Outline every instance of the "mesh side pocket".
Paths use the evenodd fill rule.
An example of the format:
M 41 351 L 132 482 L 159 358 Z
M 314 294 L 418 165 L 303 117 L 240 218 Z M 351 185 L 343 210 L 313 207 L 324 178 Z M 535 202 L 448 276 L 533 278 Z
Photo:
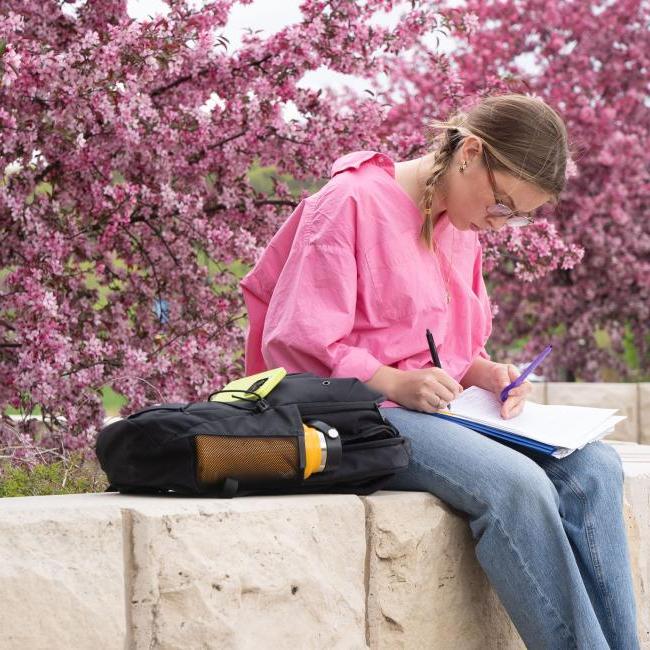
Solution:
M 207 484 L 218 482 L 226 478 L 244 479 L 293 478 L 298 475 L 300 463 L 297 438 L 277 437 L 266 437 L 262 438 L 231 436 L 197 435 L 195 439 L 197 475 L 198 483 Z

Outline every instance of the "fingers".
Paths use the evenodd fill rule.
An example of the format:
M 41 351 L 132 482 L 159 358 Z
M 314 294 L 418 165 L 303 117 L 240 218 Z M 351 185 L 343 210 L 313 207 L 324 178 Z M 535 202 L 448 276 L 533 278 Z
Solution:
M 496 370 L 496 377 L 497 375 L 499 385 L 505 388 L 512 381 L 509 376 L 508 366 L 501 364 L 495 364 Z
M 440 386 L 436 388 L 435 392 L 444 400 L 449 402 L 458 397 L 463 390 L 462 386 L 442 369 L 433 369 L 432 372 L 436 380 Z
M 442 403 L 443 401 L 445 405 L 455 399 L 456 395 L 444 385 L 438 384 L 435 388 L 435 394 Z
M 507 418 L 514 417 L 522 412 L 525 404 L 526 398 L 532 391 L 532 384 L 526 380 L 522 385 L 509 391 L 508 397 L 502 405 L 500 413 L 502 417 Z
M 443 400 L 436 395 L 432 395 L 427 401 L 431 408 L 436 411 L 447 407 L 447 401 Z
M 503 418 L 510 418 L 520 414 L 523 410 L 527 396 L 531 394 L 533 388 L 531 382 L 525 380 L 521 385 L 511 389 L 508 392 L 508 397 L 501 407 L 500 413 Z M 499 364 L 498 369 L 498 375 L 500 386 L 501 391 L 520 376 L 520 373 L 516 366 L 509 364 Z
M 508 364 L 507 369 L 508 374 L 510 378 L 510 381 L 514 381 L 521 374 L 518 369 L 514 365 L 510 364 Z
M 431 393 L 426 394 L 421 394 L 417 400 L 410 408 L 427 413 L 434 413 L 441 409 L 446 407 L 446 403 L 436 395 Z
M 499 394 L 514 381 L 510 377 L 508 367 L 506 364 L 494 364 L 495 371 L 493 377 L 494 385 L 493 391 Z
M 508 400 L 512 397 L 524 397 L 532 392 L 532 384 L 528 381 L 524 381 L 521 385 L 508 391 Z
M 507 419 L 515 417 L 521 413 L 522 413 L 526 403 L 525 398 L 515 402 L 510 402 L 510 398 L 503 403 L 500 414 L 502 418 Z

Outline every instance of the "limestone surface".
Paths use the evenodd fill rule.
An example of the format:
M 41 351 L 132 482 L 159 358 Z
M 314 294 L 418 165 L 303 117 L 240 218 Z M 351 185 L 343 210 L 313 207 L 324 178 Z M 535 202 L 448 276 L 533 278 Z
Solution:
M 91 494 L 37 497 L 0 498 L 0 648 L 39 650 L 66 649 L 121 650 L 124 646 L 126 624 L 123 576 L 123 535 L 119 498 Z
M 230 500 L 208 499 L 156 499 L 144 506 L 136 505 L 130 511 L 133 546 L 126 568 L 133 648 L 193 648 L 248 649 L 292 647 L 349 649 L 365 647 L 365 532 L 363 503 L 355 495 L 295 495 L 291 496 L 234 498 Z
M 650 383 L 638 383 L 639 397 L 639 427 L 640 431 L 639 440 L 640 444 L 650 445 Z
M 369 561 L 368 620 L 370 647 L 374 649 L 446 649 L 481 650 L 525 647 L 475 557 L 473 540 L 465 516 L 430 494 L 417 492 L 383 491 L 363 498 L 367 506 L 367 524 L 369 528 Z
M 451 508 L 433 495 L 417 492 L 383 491 L 363 498 L 366 504 L 369 547 L 367 616 L 370 647 L 374 649 L 414 648 L 497 650 L 519 650 L 525 646 L 475 558 L 474 545 L 465 515 Z M 625 502 L 624 509 L 638 611 L 637 630 L 643 649 L 650 650 L 650 447 L 628 442 L 610 442 L 622 456 L 625 472 Z

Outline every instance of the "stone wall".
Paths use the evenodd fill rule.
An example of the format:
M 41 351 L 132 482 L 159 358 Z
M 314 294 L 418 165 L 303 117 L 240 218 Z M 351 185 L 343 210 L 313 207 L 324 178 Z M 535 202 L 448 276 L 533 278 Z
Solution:
M 275 497 L 244 497 L 231 500 L 126 496 L 114 493 L 0 499 L 0 649 L 87 650 L 129 648 L 198 648 L 239 649 L 297 647 L 302 649 L 425 648 L 463 650 L 523 648 L 523 644 L 476 561 L 469 528 L 463 516 L 429 494 L 410 492 L 380 492 L 364 498 L 351 495 L 302 495 Z M 638 632 L 644 649 L 650 648 L 650 447 L 624 442 L 613 443 L 623 458 L 626 473 L 625 512 L 639 609 Z

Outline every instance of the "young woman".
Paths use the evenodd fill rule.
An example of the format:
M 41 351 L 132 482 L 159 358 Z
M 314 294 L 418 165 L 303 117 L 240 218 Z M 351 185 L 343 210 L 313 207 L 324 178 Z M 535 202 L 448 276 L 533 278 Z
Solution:
M 333 162 L 330 180 L 320 191 L 302 201 L 272 239 L 256 266 L 240 283 L 250 316 L 245 356 L 247 374 L 283 365 L 289 372 L 309 371 L 322 376 L 355 376 L 387 397 L 380 410 L 411 441 L 412 457 L 408 470 L 392 478 L 386 489 L 429 491 L 468 516 L 478 559 L 528 648 L 637 649 L 635 605 L 623 515 L 623 471 L 616 450 L 599 441 L 560 459 L 510 447 L 457 424 L 428 416 L 472 384 L 497 393 L 519 374 L 514 366 L 492 362 L 484 347 L 491 331 L 491 310 L 482 275 L 479 231 L 533 223 L 533 212 L 545 202 L 555 203 L 566 182 L 567 132 L 559 115 L 541 100 L 514 93 L 484 98 L 469 111 L 432 124 L 442 132 L 432 139 L 431 151 L 420 158 L 396 163 L 383 153 L 365 150 L 350 153 Z M 511 392 L 500 412 L 505 419 L 520 414 L 532 386 L 527 382 Z M 425 333 L 428 327 L 434 335 L 443 369 L 433 367 Z

